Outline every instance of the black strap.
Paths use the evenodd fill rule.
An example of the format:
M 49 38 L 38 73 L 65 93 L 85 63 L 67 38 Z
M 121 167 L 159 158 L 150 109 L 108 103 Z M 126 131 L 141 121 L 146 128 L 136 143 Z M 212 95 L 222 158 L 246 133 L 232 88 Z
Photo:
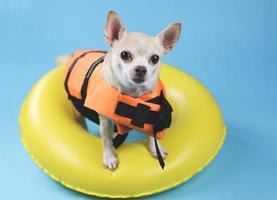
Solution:
M 157 157 L 157 158 L 162 169 L 164 169 L 165 163 L 161 155 L 160 150 L 158 146 L 156 135 L 158 133 L 155 133 L 153 134 L 154 138 L 155 146 Z
M 81 90 L 81 97 L 83 101 L 84 102 L 86 98 L 87 94 L 87 89 L 90 78 L 93 72 L 98 65 L 104 61 L 104 57 L 106 56 L 101 56 L 103 57 L 100 57 L 97 61 L 93 62 L 89 68 L 89 70 L 87 72 L 82 85 Z
M 170 126 L 172 119 L 172 112 L 173 110 L 171 106 L 164 96 L 163 92 L 162 91 L 159 97 L 161 98 L 157 99 L 152 99 L 152 101 L 158 101 L 158 102 L 161 106 L 160 112 L 160 116 L 153 128 L 154 134 L 153 133 L 155 143 L 155 147 L 158 160 L 160 165 L 163 170 L 165 165 L 165 164 L 160 152 L 160 150 L 158 146 L 156 135 L 159 131 L 161 131 Z
M 173 110 L 170 104 L 164 96 L 163 92 L 161 91 L 160 97 L 160 101 L 159 103 L 161 107 L 160 112 L 159 118 L 154 125 L 153 129 L 154 133 L 160 132 L 161 131 L 167 128 L 169 128 L 172 120 L 172 114 Z
M 117 148 L 122 144 L 123 144 L 127 137 L 129 133 L 128 132 L 122 135 L 120 134 L 118 134 L 113 138 L 113 145 L 116 149 Z
M 130 118 L 131 120 L 131 124 L 140 128 L 142 128 L 144 127 L 144 123 L 152 124 L 154 125 L 159 118 L 160 113 L 158 111 L 154 111 L 150 110 L 150 107 L 144 104 L 139 103 L 136 107 L 130 105 L 119 101 L 117 104 L 116 108 L 115 113 L 116 114 L 123 117 Z
M 87 118 L 95 123 L 99 125 L 100 121 L 99 123 L 99 116 L 97 112 L 84 106 L 84 102 L 82 100 L 70 95 L 69 94 L 69 98 L 72 102 L 74 106 L 81 115 Z

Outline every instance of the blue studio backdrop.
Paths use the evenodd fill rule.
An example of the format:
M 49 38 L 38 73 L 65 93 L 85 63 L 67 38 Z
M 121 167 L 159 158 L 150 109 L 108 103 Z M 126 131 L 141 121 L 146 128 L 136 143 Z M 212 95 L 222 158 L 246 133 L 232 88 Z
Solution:
M 1 93 L 0 104 L 0 199 L 8 200 L 13 199 L 98 199 L 65 188 L 51 179 L 31 161 L 30 157 L 24 149 L 20 139 L 18 117 L 21 105 L 34 83 L 43 75 L 54 67 L 56 57 L 64 53 L 70 53 L 76 49 L 93 48 L 107 49 L 103 36 L 103 29 L 107 14 L 110 9 L 118 12 L 129 31 L 144 32 L 148 34 L 155 35 L 172 22 L 179 21 L 183 24 L 182 36 L 177 46 L 171 53 L 164 57 L 164 61 L 180 68 L 198 79 L 210 90 L 217 100 L 222 110 L 227 127 L 227 136 L 225 144 L 213 162 L 203 171 L 189 181 L 169 191 L 145 198 L 146 199 L 184 199 L 188 200 L 211 199 L 231 199 L 277 199 L 277 162 L 276 158 L 277 148 L 277 105 L 277 2 L 268 0 L 239 0 L 227 1 L 217 0 L 171 1 L 167 0 L 103 1 L 84 0 L 74 1 L 4 0 L 0 0 L 0 89 Z

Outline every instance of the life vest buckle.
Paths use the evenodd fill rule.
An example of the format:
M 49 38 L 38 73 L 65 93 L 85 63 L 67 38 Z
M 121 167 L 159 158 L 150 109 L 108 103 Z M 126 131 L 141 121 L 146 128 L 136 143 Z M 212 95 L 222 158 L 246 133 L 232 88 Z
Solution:
M 144 104 L 138 103 L 136 107 L 134 109 L 133 116 L 131 120 L 131 124 L 132 124 L 138 127 L 142 128 L 144 127 L 145 119 L 147 119 L 150 113 L 150 107 Z
M 161 106 L 159 118 L 155 124 L 153 128 L 154 132 L 156 133 L 161 131 L 165 129 L 170 127 L 171 122 L 172 118 L 172 113 L 173 109 L 164 97 L 165 96 L 161 95 Z

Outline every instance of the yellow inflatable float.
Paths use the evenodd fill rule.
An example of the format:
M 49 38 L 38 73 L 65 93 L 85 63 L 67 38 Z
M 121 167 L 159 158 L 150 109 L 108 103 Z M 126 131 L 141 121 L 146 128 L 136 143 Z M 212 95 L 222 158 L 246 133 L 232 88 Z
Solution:
M 101 197 L 119 198 L 136 197 L 148 195 L 169 189 L 187 180 L 200 171 L 213 159 L 222 145 L 225 137 L 225 125 L 219 108 L 213 97 L 203 85 L 185 73 L 167 64 L 161 64 L 161 78 L 166 88 L 168 98 L 174 110 L 172 123 L 165 136 L 160 142 L 169 153 L 165 161 L 166 167 L 162 171 L 155 158 L 151 157 L 146 147 L 146 141 L 123 144 L 116 152 L 119 162 L 118 170 L 111 171 L 104 168 L 102 164 L 102 151 L 100 138 L 86 131 L 84 120 L 75 110 L 72 104 L 68 99 L 63 84 L 64 66 L 59 66 L 45 76 L 34 86 L 23 105 L 19 118 L 22 140 L 25 147 L 37 165 L 41 168 L 52 178 L 67 187 L 80 192 Z

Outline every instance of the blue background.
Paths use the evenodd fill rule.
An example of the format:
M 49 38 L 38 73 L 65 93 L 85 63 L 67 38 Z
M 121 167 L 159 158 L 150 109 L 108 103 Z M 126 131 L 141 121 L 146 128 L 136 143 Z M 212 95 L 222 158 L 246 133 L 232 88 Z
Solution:
M 61 1 L 15 0 L 0 0 L 0 111 L 0 199 L 92 199 L 96 198 L 77 193 L 65 188 L 51 179 L 45 174 L 33 163 L 21 144 L 18 123 L 18 116 L 21 105 L 32 86 L 40 77 L 54 67 L 56 57 L 65 52 L 70 53 L 76 49 L 89 48 L 97 48 L 108 49 L 103 39 L 103 28 L 107 13 L 111 9 L 116 10 L 120 15 L 129 31 L 138 31 L 154 35 L 174 21 L 181 21 L 183 25 L 182 37 L 175 49 L 162 60 L 174 65 L 189 73 L 206 85 L 216 98 L 220 105 L 228 128 L 228 134 L 225 145 L 216 158 L 205 170 L 186 183 L 172 190 L 146 198 L 153 199 L 214 199 L 276 199 L 277 193 L 277 136 L 276 132 L 277 114 L 277 1 L 259 0 L 242 0 L 224 1 L 220 0 L 204 1 L 197 0 L 191 1 L 149 1 L 145 0 L 129 1 L 99 1 L 85 0 L 73 1 L 65 0 Z

